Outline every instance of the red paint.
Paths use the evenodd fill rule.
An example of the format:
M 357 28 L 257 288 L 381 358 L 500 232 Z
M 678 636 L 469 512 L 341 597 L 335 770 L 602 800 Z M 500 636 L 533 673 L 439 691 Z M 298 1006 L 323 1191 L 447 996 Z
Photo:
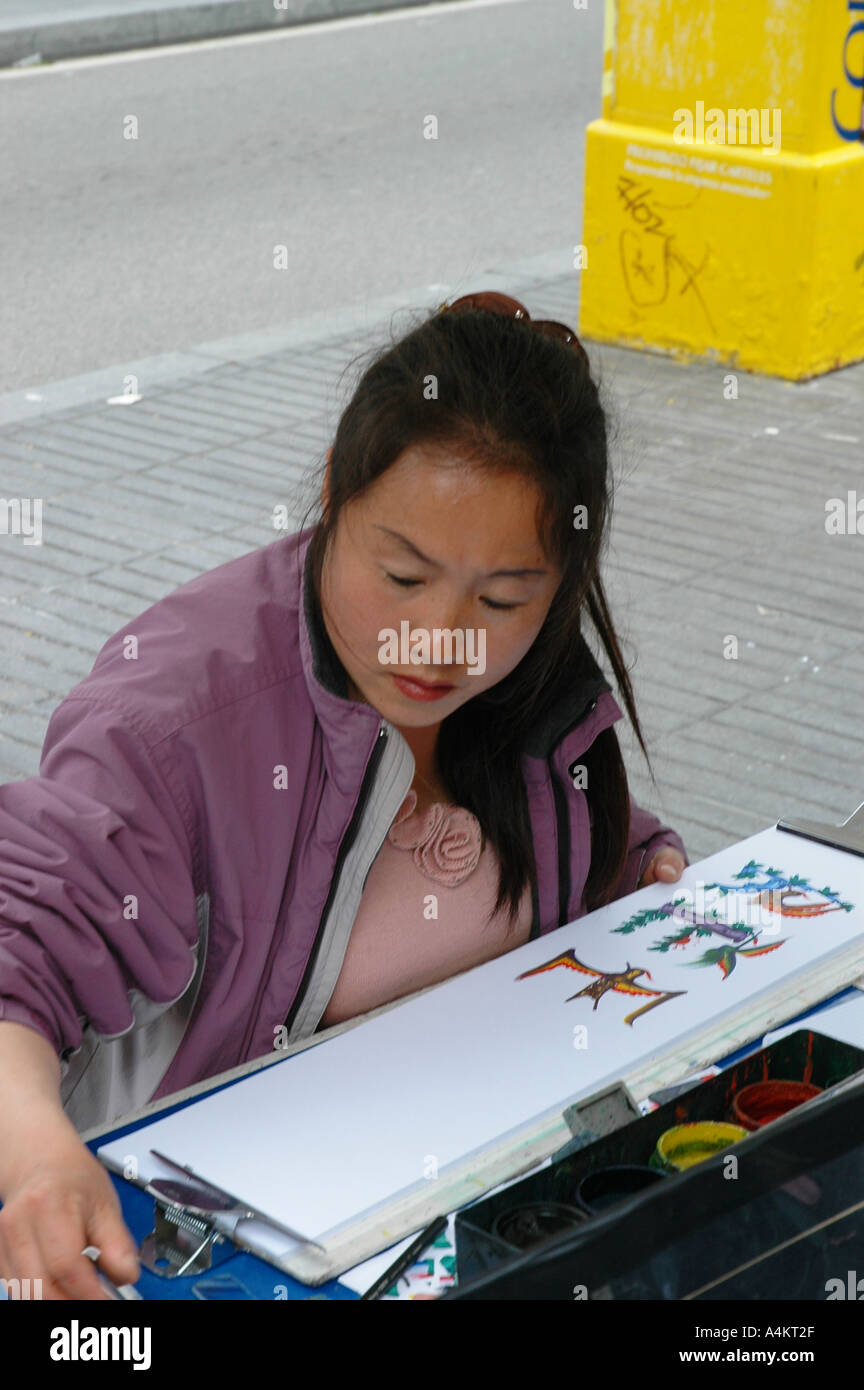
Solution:
M 809 1082 L 811 1078 L 813 1070 L 813 1059 L 812 1055 L 815 1038 L 815 1034 L 811 1031 L 808 1036 L 807 1053 L 807 1059 L 804 1071 L 803 1078 L 804 1082 Z
M 787 1080 L 775 1080 L 757 1083 L 744 1087 L 735 1098 L 730 1113 L 730 1119 L 752 1131 L 765 1125 L 817 1095 L 821 1094 L 822 1088 L 801 1081 Z

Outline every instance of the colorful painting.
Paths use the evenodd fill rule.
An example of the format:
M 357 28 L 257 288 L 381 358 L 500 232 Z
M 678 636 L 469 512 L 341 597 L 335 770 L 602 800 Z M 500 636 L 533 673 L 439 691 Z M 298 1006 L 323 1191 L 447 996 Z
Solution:
M 688 905 L 694 897 L 690 893 L 679 895 L 656 907 L 641 909 L 612 931 L 618 934 L 630 934 L 652 923 L 673 920 L 679 929 L 658 939 L 646 949 L 664 954 L 704 939 L 720 938 L 721 944 L 710 947 L 696 959 L 680 963 L 692 968 L 717 966 L 723 979 L 729 979 L 739 959 L 764 957 L 781 948 L 789 938 L 765 942 L 761 937 L 773 934 L 777 928 L 771 921 L 777 917 L 808 919 L 836 911 L 852 912 L 855 904 L 841 900 L 839 894 L 829 887 L 814 889 L 807 878 L 797 875 L 787 876 L 773 867 L 765 867 L 751 859 L 738 874 L 731 875 L 730 880 L 703 884 L 700 891 L 704 911 Z M 746 910 L 744 916 L 752 916 L 752 907 L 759 909 L 760 925 L 753 927 L 747 921 L 720 915 L 729 898 L 743 897 Z
M 664 991 L 648 988 L 635 982 L 642 974 L 649 980 L 653 977 L 645 968 L 626 964 L 624 970 L 616 972 L 603 972 L 587 965 L 578 958 L 573 950 L 567 950 L 539 966 L 515 977 L 520 980 L 563 966 L 593 977 L 591 983 L 567 998 L 567 1002 L 575 998 L 588 997 L 594 1000 L 593 1008 L 595 1012 L 600 999 L 608 992 L 651 998 L 651 1002 L 625 1016 L 624 1023 L 631 1026 L 636 1018 L 686 991 Z
M 449 1288 L 457 1284 L 454 1214 L 449 1214 L 447 1227 L 429 1248 L 428 1256 L 415 1262 L 382 1297 L 382 1301 L 430 1300 L 438 1297 Z

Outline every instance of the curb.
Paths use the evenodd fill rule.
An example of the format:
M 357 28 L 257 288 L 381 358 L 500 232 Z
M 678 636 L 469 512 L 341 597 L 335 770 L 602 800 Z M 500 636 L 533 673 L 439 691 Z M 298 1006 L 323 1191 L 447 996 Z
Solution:
M 54 61 L 281 28 L 393 9 L 427 5 L 428 0 L 78 0 L 77 5 L 65 5 L 62 0 L 43 0 L 47 12 L 41 17 L 31 15 L 25 0 L 19 14 L 0 20 L 0 68 Z M 458 3 L 458 0 L 436 0 L 438 4 Z
M 452 294 L 483 290 L 513 291 L 517 283 L 556 278 L 572 270 L 572 247 L 546 252 L 472 275 L 470 285 L 432 284 L 381 297 L 347 309 L 323 311 L 294 320 L 288 325 L 205 342 L 188 349 L 157 355 L 39 386 L 0 395 L 0 427 L 27 422 L 90 403 L 105 403 L 108 398 L 122 393 L 124 377 L 136 376 L 140 395 L 202 375 L 215 369 L 339 338 L 363 339 L 388 327 L 392 316 L 430 309 Z

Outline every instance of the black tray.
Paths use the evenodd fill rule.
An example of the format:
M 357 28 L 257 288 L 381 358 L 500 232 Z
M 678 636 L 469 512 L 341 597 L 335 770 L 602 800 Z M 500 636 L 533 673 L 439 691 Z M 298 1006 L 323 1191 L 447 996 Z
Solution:
M 664 1104 L 656 1110 L 581 1148 L 577 1139 L 560 1150 L 549 1166 L 487 1199 L 482 1199 L 457 1213 L 455 1221 L 456 1254 L 459 1285 L 494 1269 L 527 1252 L 492 1233 L 496 1219 L 504 1212 L 531 1202 L 554 1202 L 576 1207 L 576 1190 L 581 1179 L 591 1171 L 614 1165 L 648 1165 L 660 1135 L 673 1125 L 700 1120 L 728 1120 L 736 1093 L 751 1083 L 773 1079 L 801 1080 L 826 1089 L 864 1069 L 864 1050 L 803 1029 L 752 1055 Z M 637 1219 L 639 1205 L 652 1201 L 668 1183 L 680 1184 L 697 1170 L 665 1178 L 639 1196 L 628 1198 L 625 1204 L 629 1221 Z M 582 1233 L 602 1220 L 607 1225 L 616 1208 L 609 1208 L 573 1230 Z M 724 1152 L 742 1158 L 749 1140 L 744 1140 Z M 797 1108 L 795 1114 L 811 1109 L 813 1100 Z M 756 1133 L 765 1134 L 774 1127 L 768 1125 Z M 716 1158 L 708 1161 L 716 1168 Z

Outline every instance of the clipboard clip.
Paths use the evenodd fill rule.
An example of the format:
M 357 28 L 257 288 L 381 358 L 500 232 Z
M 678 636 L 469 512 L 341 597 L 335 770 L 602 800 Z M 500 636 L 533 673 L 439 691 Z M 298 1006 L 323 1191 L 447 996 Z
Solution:
M 209 1273 L 235 1253 L 235 1246 L 215 1224 L 213 1211 L 195 1205 L 193 1200 L 182 1201 L 180 1189 L 187 1189 L 192 1199 L 197 1195 L 194 1185 L 155 1179 L 143 1189 L 154 1197 L 154 1230 L 142 1240 L 139 1252 L 140 1264 L 159 1277 L 168 1278 Z
M 143 1189 L 155 1198 L 155 1229 L 143 1240 L 139 1253 L 140 1261 L 152 1272 L 168 1278 L 210 1271 L 234 1253 L 233 1238 L 240 1223 L 247 1219 L 269 1219 L 222 1188 L 200 1178 L 190 1169 L 152 1148 L 150 1153 L 163 1164 L 184 1175 L 182 1179 L 155 1177 Z M 283 1224 L 271 1222 L 294 1240 L 312 1245 L 323 1251 L 324 1247 Z M 233 1221 L 229 1234 L 217 1223 L 217 1217 Z

